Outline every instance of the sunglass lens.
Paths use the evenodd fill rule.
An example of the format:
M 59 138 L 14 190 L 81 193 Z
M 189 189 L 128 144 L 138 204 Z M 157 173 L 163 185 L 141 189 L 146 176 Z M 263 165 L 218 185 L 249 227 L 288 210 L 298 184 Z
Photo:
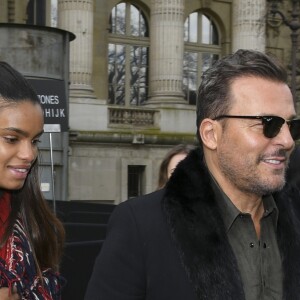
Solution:
M 296 119 L 298 120 L 292 120 L 290 123 L 290 129 L 291 135 L 294 140 L 296 140 L 300 139 L 300 119 Z
M 268 138 L 274 138 L 279 132 L 281 128 L 285 121 L 284 119 L 280 117 L 275 116 L 273 117 L 266 117 L 263 119 L 264 131 L 264 135 Z

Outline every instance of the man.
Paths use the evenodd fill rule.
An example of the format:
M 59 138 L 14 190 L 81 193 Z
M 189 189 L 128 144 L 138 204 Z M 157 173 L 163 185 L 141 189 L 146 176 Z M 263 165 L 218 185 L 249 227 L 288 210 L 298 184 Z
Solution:
M 296 114 L 291 93 L 286 81 L 286 73 L 276 61 L 258 51 L 241 50 L 221 60 L 205 72 L 199 90 L 197 109 L 197 132 L 201 147 L 188 155 L 177 167 L 163 190 L 123 203 L 114 211 L 110 221 L 107 238 L 96 262 L 86 295 L 87 300 L 99 299 L 104 300 L 148 300 L 245 299 L 249 300 L 266 299 L 300 299 L 300 194 L 295 190 L 285 187 L 285 174 L 290 155 L 294 147 L 294 141 L 300 137 L 300 120 L 295 120 Z

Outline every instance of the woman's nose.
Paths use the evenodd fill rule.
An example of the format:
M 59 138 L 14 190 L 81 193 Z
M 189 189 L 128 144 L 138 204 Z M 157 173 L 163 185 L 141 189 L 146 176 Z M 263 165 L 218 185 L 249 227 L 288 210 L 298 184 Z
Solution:
M 35 145 L 30 141 L 30 142 L 27 141 L 21 144 L 20 143 L 21 148 L 19 152 L 19 154 L 20 158 L 29 162 L 33 162 L 35 159 L 37 155 L 37 149 Z

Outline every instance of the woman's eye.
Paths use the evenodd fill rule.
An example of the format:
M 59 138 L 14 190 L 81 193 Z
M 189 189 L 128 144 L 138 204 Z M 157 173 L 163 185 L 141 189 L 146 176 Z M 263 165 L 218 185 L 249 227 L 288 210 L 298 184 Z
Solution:
M 4 140 L 9 143 L 14 143 L 18 141 L 18 139 L 16 137 L 6 136 L 5 135 Z
M 36 139 L 31 142 L 35 145 L 36 145 L 40 143 L 42 141 L 38 139 Z

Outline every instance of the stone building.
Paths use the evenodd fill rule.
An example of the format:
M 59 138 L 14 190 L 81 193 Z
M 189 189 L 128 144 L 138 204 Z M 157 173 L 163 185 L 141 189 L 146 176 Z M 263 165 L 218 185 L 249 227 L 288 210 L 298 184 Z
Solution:
M 74 33 L 77 38 L 70 43 L 69 74 L 69 98 L 68 169 L 65 183 L 67 187 L 67 200 L 82 200 L 101 201 L 118 203 L 130 197 L 150 192 L 156 189 L 159 164 L 167 151 L 173 146 L 180 143 L 196 143 L 195 108 L 197 88 L 201 79 L 201 73 L 220 57 L 241 48 L 255 49 L 273 53 L 281 59 L 291 72 L 291 30 L 282 21 L 279 15 L 272 16 L 269 12 L 270 1 L 262 0 L 161 0 L 126 1 L 104 0 L 0 0 L 0 22 L 5 23 L 16 23 L 55 27 Z M 289 18 L 292 1 L 284 0 L 279 2 L 279 9 Z

